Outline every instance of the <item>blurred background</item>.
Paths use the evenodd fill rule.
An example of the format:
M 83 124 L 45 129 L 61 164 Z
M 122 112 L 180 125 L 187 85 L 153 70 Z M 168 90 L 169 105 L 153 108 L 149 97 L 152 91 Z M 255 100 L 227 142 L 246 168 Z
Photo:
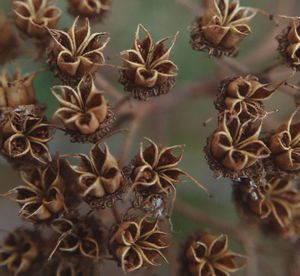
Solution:
M 204 127 L 203 122 L 216 113 L 213 103 L 213 97 L 216 91 L 207 91 L 211 96 L 196 97 L 184 99 L 166 112 L 159 110 L 146 118 L 138 132 L 128 160 L 137 152 L 140 141 L 146 136 L 167 145 L 186 144 L 182 168 L 199 180 L 212 194 L 211 199 L 200 189 L 188 181 L 184 181 L 177 186 L 177 199 L 197 209 L 217 221 L 236 227 L 242 227 L 242 223 L 237 214 L 231 195 L 231 185 L 227 180 L 214 178 L 205 160 L 203 150 L 207 138 L 212 132 L 216 126 L 216 119 Z M 94 31 L 101 31 L 110 32 L 111 40 L 105 52 L 109 64 L 120 64 L 119 52 L 131 47 L 138 23 L 142 23 L 150 32 L 155 40 L 172 35 L 177 31 L 181 31 L 171 55 L 171 59 L 178 65 L 179 69 L 176 86 L 170 94 L 179 92 L 196 83 L 210 79 L 214 79 L 217 87 L 220 78 L 236 75 L 229 66 L 220 63 L 206 54 L 193 51 L 189 43 L 189 34 L 188 27 L 194 17 L 186 8 L 175 0 L 113 0 L 112 12 L 105 18 L 104 22 L 93 27 Z M 279 27 L 265 17 L 257 15 L 253 21 L 252 28 L 253 33 L 242 42 L 239 55 L 237 61 L 254 72 L 277 61 L 277 43 L 274 38 L 279 33 L 286 22 L 281 22 Z M 37 74 L 34 82 L 37 98 L 43 103 L 47 104 L 47 115 L 49 119 L 58 106 L 49 88 L 58 83 L 47 67 L 43 59 L 35 60 L 31 59 L 35 53 L 29 41 L 23 41 L 27 56 L 16 60 L 15 64 L 19 65 L 24 73 L 40 69 L 45 69 Z M 196 222 L 176 211 L 173 215 L 174 235 L 179 245 L 184 243 L 185 238 L 196 230 L 209 230 L 217 235 L 221 230 L 204 223 Z M 241 5 L 246 6 L 258 7 L 271 13 L 295 15 L 295 11 L 300 11 L 299 1 L 287 0 L 282 1 L 278 0 L 267 1 L 257 0 L 241 0 Z M 264 254 L 257 256 L 258 268 L 255 275 L 287 275 L 283 268 L 281 256 L 288 252 L 281 252 L 277 255 Z M 272 115 L 271 122 L 283 121 L 294 108 L 293 99 L 278 90 L 268 103 L 267 110 L 273 110 L 280 107 L 280 112 Z M 19 210 L 17 205 L 4 199 L 0 199 L 0 229 L 9 230 L 24 223 L 16 218 Z M 58 131 L 56 136 L 50 145 L 52 153 L 72 153 L 85 152 L 89 151 L 89 145 L 71 144 L 68 138 Z M 12 170 L 2 159 L 0 165 L 0 192 L 4 192 L 21 183 L 17 172 Z M 70 28 L 73 18 L 67 12 L 66 1 L 58 0 L 57 4 L 64 12 L 59 24 L 59 28 Z M 102 73 L 117 90 L 122 91 L 122 87 L 117 81 L 118 77 L 117 70 L 112 68 L 106 68 Z M 118 154 L 126 134 L 118 134 L 111 138 L 108 143 L 113 153 Z M 12 20 L 9 0 L 0 0 L 0 11 Z M 254 237 L 264 241 L 267 247 L 274 247 L 274 250 L 285 250 L 281 243 L 275 246 L 272 239 L 268 240 L 265 236 Z M 162 268 L 153 271 L 151 275 L 175 275 L 167 265 Z M 242 246 L 234 237 L 230 237 L 230 248 L 244 254 Z M 285 72 L 277 71 L 277 81 L 282 80 Z M 246 269 L 235 275 L 251 275 Z M 200 4 L 200 1 L 194 0 L 193 4 Z M 117 270 L 116 275 L 121 272 Z

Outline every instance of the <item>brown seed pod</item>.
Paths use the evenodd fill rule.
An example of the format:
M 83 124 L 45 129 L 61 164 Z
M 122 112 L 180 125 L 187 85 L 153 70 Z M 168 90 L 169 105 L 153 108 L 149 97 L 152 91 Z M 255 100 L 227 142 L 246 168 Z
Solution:
M 68 0 L 69 4 L 69 10 L 72 15 L 77 16 L 79 15 L 83 17 L 87 17 L 93 20 L 101 21 L 106 14 L 111 10 L 112 0 Z
M 198 233 L 187 240 L 184 251 L 183 256 L 185 265 L 182 269 L 184 275 L 198 276 L 199 275 L 203 276 L 218 275 L 229 275 L 234 272 L 238 271 L 244 267 L 246 263 L 246 257 L 239 254 L 233 252 L 228 249 L 228 239 L 227 235 L 214 236 L 214 235 L 207 233 Z
M 55 232 L 59 234 L 59 237 L 56 245 L 49 258 L 51 259 L 57 251 L 75 254 L 79 254 L 83 257 L 98 260 L 102 249 L 100 245 L 102 235 L 100 230 L 100 226 L 97 220 L 92 216 L 81 217 L 77 214 L 73 213 L 68 215 L 69 216 L 62 217 L 52 222 L 52 227 Z
M 21 205 L 21 209 L 19 213 L 19 216 L 24 219 L 35 223 L 48 222 L 52 220 L 60 214 L 66 209 L 66 202 L 65 200 L 67 187 L 65 179 L 62 176 L 64 167 L 62 164 L 63 161 L 58 159 L 58 158 L 43 169 L 34 167 L 30 170 L 24 171 L 21 172 L 21 177 L 23 181 L 23 184 L 14 188 L 7 193 L 9 197 L 10 197 Z
M 300 70 L 300 22 L 299 17 L 298 19 L 294 19 L 292 23 L 286 28 L 283 30 L 282 34 L 278 35 L 277 38 L 279 44 L 278 49 L 279 52 L 287 64 L 292 68 L 298 71 Z
M 77 156 L 81 161 L 79 165 L 72 167 L 78 178 L 78 183 L 81 195 L 86 202 L 93 208 L 99 208 L 112 207 L 116 200 L 120 200 L 126 188 L 126 182 L 116 159 L 110 152 L 107 145 L 102 146 L 98 143 L 92 147 L 89 156 L 82 154 Z
M 83 78 L 75 89 L 70 86 L 56 86 L 52 88 L 52 92 L 60 104 L 60 107 L 53 116 L 54 119 L 58 119 L 63 125 L 67 134 L 71 136 L 72 142 L 88 142 L 95 143 L 104 137 L 110 130 L 111 126 L 115 119 L 115 116 L 105 99 L 103 93 L 95 87 L 94 82 L 91 78 Z
M 117 227 L 110 240 L 110 253 L 114 256 L 125 273 L 135 271 L 148 265 L 153 266 L 158 266 L 159 264 L 158 259 L 161 258 L 168 262 L 162 252 L 162 250 L 169 247 L 169 243 L 167 240 L 168 234 L 159 229 L 159 220 L 152 220 L 146 217 L 141 218 L 142 219 L 124 221 Z
M 1 242 L 0 247 L 0 266 L 5 268 L 10 275 L 32 275 L 32 273 L 36 271 L 36 266 L 42 254 L 40 246 L 41 246 L 41 239 L 39 235 L 36 231 L 30 231 L 22 228 L 18 228 L 12 232 L 10 232 L 6 238 Z
M 248 171 L 246 170 L 257 164 L 263 159 L 269 157 L 270 151 L 263 141 L 259 139 L 260 131 L 261 133 L 262 121 L 254 123 L 250 119 L 242 123 L 238 116 L 230 116 L 226 112 L 219 122 L 219 126 L 208 139 L 205 149 L 206 156 L 210 166 L 217 176 L 221 175 L 227 177 L 234 179 L 240 176 L 245 175 L 251 176 L 259 174 L 256 167 L 255 172 Z
M 216 108 L 221 112 L 227 111 L 231 113 L 235 113 L 239 118 L 244 120 L 251 119 L 255 120 L 260 119 L 266 116 L 267 112 L 263 109 L 263 102 L 269 99 L 276 90 L 277 89 L 270 88 L 271 84 L 263 84 L 259 81 L 257 77 L 249 75 L 245 77 L 240 76 L 226 79 L 220 83 L 219 91 L 215 103 Z
M 47 28 L 55 28 L 61 15 L 61 10 L 57 7 L 52 4 L 53 0 L 26 0 L 24 1 L 13 1 L 14 6 L 15 22 L 18 28 L 23 31 L 27 36 L 34 38 L 43 39 L 47 38 Z
M 51 156 L 47 144 L 52 138 L 54 133 L 53 132 L 50 125 L 46 122 L 45 118 L 42 114 L 40 109 L 34 106 L 20 106 L 12 110 L 3 113 L 0 121 L 1 153 L 17 167 L 22 166 L 32 166 L 32 162 L 41 165 L 45 165 L 51 160 Z
M 239 1 L 221 0 L 211 0 L 209 4 L 208 8 L 203 15 L 195 19 L 191 26 L 190 42 L 194 50 L 201 51 L 208 51 L 209 54 L 218 57 L 224 55 L 233 55 L 237 54 L 240 42 L 251 33 L 251 29 L 249 23 L 256 13 L 254 9 L 246 7 L 240 7 Z
M 149 32 L 143 25 L 138 25 L 134 43 L 132 49 L 121 52 L 121 54 L 123 61 L 123 67 L 120 71 L 120 77 L 119 82 L 124 85 L 124 89 L 132 94 L 135 99 L 145 100 L 149 97 L 157 96 L 168 93 L 175 83 L 175 79 L 177 68 L 176 64 L 169 59 L 171 51 L 175 43 L 178 32 L 172 39 L 169 48 L 165 48 L 164 43 L 169 39 L 167 38 L 162 39 L 155 44 Z M 141 39 L 140 36 L 141 31 L 144 32 L 145 37 Z
M 0 65 L 2 65 L 11 60 L 17 57 L 19 53 L 19 40 L 15 32 L 15 31 L 6 18 L 0 14 L 0 27 L 1 31 L 0 44 Z
M 53 43 L 48 49 L 48 63 L 51 69 L 57 77 L 61 79 L 64 83 L 75 86 L 81 81 L 84 76 L 93 75 L 105 62 L 103 51 L 109 41 L 108 33 L 91 33 L 90 21 L 86 18 L 83 23 L 77 17 L 68 32 L 51 29 L 49 31 Z
M 22 75 L 21 71 L 18 66 L 15 70 L 14 74 L 10 76 L 5 68 L 2 70 L 2 74 L 0 76 L 0 110 L 6 110 L 10 108 L 14 108 L 20 105 L 26 105 L 35 104 L 34 91 L 33 84 L 33 80 L 35 76 L 35 73 L 25 74 L 27 75 Z

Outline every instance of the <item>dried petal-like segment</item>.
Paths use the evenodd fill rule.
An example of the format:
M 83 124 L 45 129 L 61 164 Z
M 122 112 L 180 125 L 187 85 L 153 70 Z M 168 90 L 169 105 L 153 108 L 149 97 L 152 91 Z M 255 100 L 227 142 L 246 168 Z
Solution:
M 271 87 L 271 84 L 264 84 L 259 81 L 257 77 L 249 75 L 245 77 L 238 77 L 226 79 L 221 83 L 215 104 L 216 107 L 220 112 L 227 111 L 231 113 L 234 113 L 242 119 L 244 120 L 251 119 L 255 120 L 260 119 L 266 116 L 267 112 L 263 109 L 263 102 L 271 98 L 272 94 L 277 90 Z
M 238 116 L 230 116 L 226 112 L 219 122 L 219 126 L 209 138 L 205 150 L 209 162 L 212 170 L 213 169 L 217 175 L 224 175 L 235 178 L 242 174 L 247 169 L 254 165 L 263 159 L 269 157 L 270 151 L 263 141 L 259 139 L 262 123 L 261 121 L 254 124 L 252 120 L 249 120 L 242 123 Z
M 75 86 L 86 76 L 93 75 L 105 62 L 103 51 L 109 41 L 108 33 L 91 33 L 91 29 L 89 20 L 87 17 L 83 22 L 77 17 L 68 32 L 52 29 L 49 30 L 52 40 L 52 44 L 48 49 L 48 63 L 54 74 L 67 84 Z
M 59 234 L 59 237 L 56 245 L 50 256 L 50 258 L 56 254 L 59 254 L 59 252 L 65 252 L 74 254 L 79 253 L 83 257 L 94 259 L 98 259 L 100 255 L 101 247 L 101 239 L 102 235 L 100 230 L 100 226 L 97 220 L 92 216 L 81 217 L 77 214 L 73 213 L 67 216 L 62 217 L 52 222 L 52 226 L 53 230 Z
M 31 271 L 32 272 L 36 271 L 34 269 L 36 264 L 41 257 L 40 238 L 39 233 L 27 230 L 20 228 L 10 232 L 6 238 L 1 242 L 0 247 L 0 266 L 5 268 L 10 275 L 23 275 L 23 273 L 29 273 L 25 275 L 31 275 Z
M 294 19 L 292 23 L 286 28 L 283 30 L 282 34 L 278 35 L 277 38 L 279 44 L 278 46 L 278 50 L 281 55 L 287 64 L 294 69 L 298 71 L 300 70 L 300 22 L 299 17 L 298 19 Z
M 68 0 L 70 13 L 76 16 L 80 15 L 81 16 L 90 18 L 98 21 L 99 20 L 101 21 L 106 14 L 107 12 L 111 10 L 112 0 Z
M 240 7 L 239 1 L 223 0 L 212 0 L 204 14 L 194 20 L 191 27 L 190 42 L 193 48 L 198 51 L 208 51 L 209 54 L 214 56 L 231 55 L 237 54 L 240 42 L 251 33 L 251 29 L 249 23 L 256 13 L 254 9 L 246 7 Z
M 235 194 L 235 199 L 239 202 L 239 206 L 243 209 L 245 216 L 255 218 L 262 224 L 277 224 L 280 228 L 284 229 L 291 223 L 293 215 L 293 210 L 300 207 L 300 193 L 296 187 L 294 178 L 287 176 L 283 176 L 279 174 L 270 174 L 265 177 L 265 181 L 258 185 L 255 196 L 251 195 L 251 191 L 243 187 L 248 183 L 239 183 L 234 186 Z
M 160 230 L 159 224 L 159 220 L 152 220 L 146 216 L 140 219 L 124 221 L 119 225 L 116 228 L 110 240 L 110 252 L 116 259 L 124 272 L 132 272 L 147 266 L 158 266 L 159 264 L 158 259 L 163 259 L 167 261 L 163 254 L 162 250 L 169 247 L 168 234 Z
M 66 133 L 70 135 L 73 142 L 87 142 L 95 143 L 104 137 L 110 130 L 111 125 L 115 119 L 115 115 L 109 107 L 107 102 L 104 97 L 102 92 L 97 89 L 92 78 L 83 78 L 75 89 L 70 86 L 56 86 L 52 88 L 52 92 L 60 104 L 60 108 L 54 113 L 53 118 L 59 120 L 65 129 Z
M 0 126 L 1 132 L 0 132 L 2 144 L 1 145 L 1 153 L 17 166 L 27 166 L 33 164 L 26 161 L 29 161 L 41 165 L 45 165 L 51 161 L 51 156 L 47 144 L 52 138 L 54 133 L 53 133 L 52 128 L 47 122 L 40 109 L 34 106 L 29 105 L 25 106 L 20 106 L 12 110 L 7 111 L 2 114 L 3 121 L 1 119 Z
M 269 138 L 269 147 L 272 153 L 273 158 L 277 167 L 281 170 L 289 172 L 298 172 L 300 169 L 300 122 L 293 122 L 294 118 L 299 110 L 296 110 L 291 116 L 289 120 L 278 128 L 273 135 Z
M 80 160 L 80 164 L 72 167 L 73 170 L 78 178 L 78 184 L 80 189 L 81 195 L 86 202 L 89 203 L 92 208 L 99 208 L 112 207 L 116 200 L 120 200 L 123 193 L 124 193 L 126 186 L 126 181 L 122 173 L 116 158 L 111 154 L 107 145 L 101 145 L 98 143 L 93 146 L 90 151 L 89 156 L 82 154 L 77 156 Z
M 26 0 L 24 1 L 14 1 L 14 6 L 15 22 L 18 28 L 22 30 L 26 34 L 30 37 L 35 38 L 42 39 L 47 38 L 47 28 L 55 28 L 61 15 L 61 10 L 57 7 L 53 5 L 53 1 L 49 0 Z
M 35 76 L 35 73 L 33 73 L 22 75 L 20 68 L 16 67 L 14 74 L 10 75 L 5 68 L 2 71 L 0 78 L 0 111 L 5 110 L 9 108 L 14 108 L 20 105 L 29 105 L 35 103 L 34 95 L 33 80 Z
M 184 261 L 184 272 L 188 271 L 188 274 L 193 276 L 204 275 L 202 276 L 219 275 L 230 275 L 230 274 L 238 271 L 244 267 L 246 263 L 246 257 L 239 254 L 233 252 L 228 249 L 228 239 L 227 235 L 214 236 L 214 235 L 207 233 L 198 233 L 188 239 L 184 249 L 183 255 Z
M 157 96 L 168 93 L 170 89 L 174 86 L 177 68 L 176 64 L 170 60 L 170 53 L 176 41 L 177 34 L 171 39 L 170 46 L 167 48 L 164 43 L 169 39 L 167 38 L 162 39 L 155 43 L 152 38 L 148 30 L 143 25 L 138 25 L 134 43 L 132 49 L 126 50 L 121 53 L 123 61 L 123 67 L 120 71 L 120 83 L 124 85 L 124 89 L 132 94 L 135 99 L 145 100 L 149 97 Z M 142 32 L 145 37 L 140 37 Z
M 42 169 L 40 168 L 34 167 L 30 170 L 22 171 L 21 176 L 23 184 L 14 188 L 8 192 L 8 196 L 12 196 L 13 200 L 19 203 L 21 207 L 19 214 L 20 217 L 35 223 L 48 222 L 52 220 L 65 210 L 65 204 L 66 184 L 62 176 L 62 168 L 60 159 L 56 159 L 48 166 Z
M 17 57 L 19 53 L 19 40 L 13 28 L 10 24 L 10 23 L 6 18 L 1 15 L 0 16 L 0 27 L 1 31 L 0 44 L 0 65 L 2 65 L 11 60 Z

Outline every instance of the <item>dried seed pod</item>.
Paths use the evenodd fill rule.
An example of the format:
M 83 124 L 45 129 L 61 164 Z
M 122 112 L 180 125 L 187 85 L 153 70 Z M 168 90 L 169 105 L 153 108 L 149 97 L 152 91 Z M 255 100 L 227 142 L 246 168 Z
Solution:
M 66 217 L 62 217 L 52 222 L 52 229 L 60 235 L 58 239 L 57 244 L 51 254 L 50 258 L 54 255 L 57 250 L 63 252 L 80 254 L 83 257 L 94 259 L 98 259 L 100 255 L 100 251 L 101 235 L 100 226 L 98 222 L 95 218 L 91 216 L 87 216 L 83 218 L 78 215 L 74 213 Z
M 246 119 L 259 119 L 263 117 L 267 114 L 263 107 L 263 102 L 269 99 L 275 91 L 277 89 L 270 89 L 270 84 L 263 84 L 257 79 L 259 78 L 249 75 L 245 77 L 238 76 L 234 78 L 226 79 L 221 83 L 215 104 L 216 107 L 220 112 L 227 111 L 231 113 L 235 113 L 239 118 Z
M 214 235 L 207 233 L 199 233 L 189 238 L 186 244 L 184 252 L 185 267 L 183 269 L 186 274 L 195 276 L 202 275 L 200 276 L 221 275 L 229 275 L 241 269 L 245 266 L 246 261 L 245 257 L 239 254 L 233 252 L 228 249 L 228 239 L 227 235 L 214 236 Z
M 19 106 L 18 108 L 4 113 L 3 118 L 0 123 L 0 128 L 1 130 L 0 135 L 2 142 L 1 148 L 2 154 L 17 166 L 26 166 L 33 164 L 26 161 L 30 161 L 40 165 L 44 165 L 51 161 L 51 156 L 47 144 L 53 137 L 53 133 L 50 125 L 46 122 L 45 118 L 35 106 Z
M 34 38 L 43 39 L 47 38 L 47 28 L 55 28 L 61 15 L 61 10 L 57 7 L 53 5 L 51 0 L 27 0 L 23 1 L 14 1 L 14 6 L 15 22 L 18 28 L 22 30 L 26 34 L 30 37 Z
M 275 132 L 269 139 L 269 147 L 272 153 L 273 158 L 277 167 L 281 170 L 291 172 L 300 171 L 300 152 L 299 154 L 300 146 L 300 122 L 293 123 L 293 120 L 296 115 L 298 111 L 297 109 L 291 116 L 288 121 L 279 127 Z
M 0 266 L 4 267 L 10 275 L 25 275 L 24 273 L 29 273 L 27 275 L 31 275 L 31 272 L 35 272 L 34 267 L 38 261 L 41 256 L 40 245 L 40 238 L 37 232 L 34 232 L 20 228 L 14 231 L 9 233 L 5 240 L 1 242 L 0 247 Z
M 78 155 L 81 161 L 79 165 L 71 167 L 78 177 L 78 182 L 83 199 L 93 208 L 102 207 L 100 208 L 111 207 L 115 201 L 121 199 L 121 196 L 125 188 L 125 180 L 122 174 L 116 159 L 110 152 L 106 144 L 103 149 L 103 147 L 96 143 L 91 149 L 89 156 L 82 154 Z
M 240 201 L 239 206 L 244 209 L 244 214 L 257 218 L 260 223 L 273 222 L 278 224 L 281 228 L 285 228 L 292 220 L 292 211 L 295 207 L 300 206 L 300 192 L 295 187 L 295 181 L 289 176 L 283 176 L 279 174 L 273 175 L 266 175 L 265 182 L 258 186 L 257 189 L 256 197 L 251 196 L 246 189 L 243 189 L 243 183 L 237 184 L 234 187 L 236 196 L 234 197 Z
M 54 119 L 58 119 L 63 125 L 67 134 L 71 135 L 72 142 L 87 142 L 95 143 L 104 137 L 110 130 L 110 128 L 115 119 L 115 115 L 109 107 L 104 97 L 102 92 L 95 87 L 94 82 L 91 78 L 85 78 L 81 80 L 76 89 L 69 86 L 59 86 L 53 87 L 52 92 L 60 104 L 60 108 L 55 113 L 53 117 Z
M 123 67 L 120 71 L 120 77 L 119 82 L 124 85 L 124 89 L 132 94 L 135 99 L 145 100 L 149 97 L 157 96 L 168 93 L 175 83 L 175 79 L 177 68 L 176 64 L 169 59 L 170 53 L 176 41 L 177 33 L 172 39 L 169 48 L 165 48 L 164 43 L 169 39 L 167 38 L 162 39 L 155 43 L 154 42 L 148 30 L 143 25 L 138 25 L 135 38 L 134 44 L 132 49 L 121 52 L 121 54 L 123 61 Z M 140 31 L 144 32 L 145 36 L 142 40 L 140 37 Z
M 2 69 L 2 73 L 0 76 L 0 111 L 5 110 L 9 108 L 14 108 L 20 105 L 26 105 L 35 104 L 33 82 L 35 75 L 35 73 L 25 74 L 27 75 L 22 75 L 21 71 L 19 67 L 17 67 L 13 75 L 11 77 L 8 73 L 6 69 Z
M 0 16 L 0 27 L 1 31 L 0 44 L 0 65 L 2 65 L 11 60 L 17 57 L 19 53 L 19 40 L 14 30 L 7 19 L 1 15 Z
M 81 15 L 79 16 L 87 17 L 91 19 L 99 20 L 101 21 L 107 12 L 110 11 L 112 2 L 111 0 L 68 0 L 70 13 L 76 16 Z
M 174 150 L 183 148 L 182 144 L 170 147 L 160 147 L 147 137 L 146 140 L 150 145 L 144 149 L 144 144 L 141 143 L 139 152 L 132 162 L 133 170 L 131 177 L 135 190 L 140 193 L 145 195 L 160 194 L 168 195 L 172 191 L 176 190 L 175 186 L 180 182 L 180 176 L 186 176 L 196 183 L 199 184 L 191 176 L 179 168 L 178 167 L 184 153 L 182 153 L 176 157 L 173 153 Z
M 23 181 L 23 184 L 14 188 L 8 192 L 8 196 L 14 196 L 13 199 L 21 205 L 21 209 L 19 213 L 19 216 L 24 219 L 36 223 L 47 222 L 52 220 L 65 210 L 65 204 L 66 184 L 62 176 L 62 169 L 61 160 L 57 159 L 43 169 L 34 167 L 30 170 L 24 171 L 21 172 L 21 177 Z
M 48 63 L 54 74 L 64 82 L 71 85 L 77 85 L 84 76 L 93 75 L 105 62 L 103 51 L 109 41 L 108 33 L 91 33 L 90 21 L 86 18 L 82 24 L 77 16 L 71 28 L 68 32 L 53 29 L 49 30 L 53 44 L 48 49 Z
M 110 240 L 110 249 L 111 253 L 116 259 L 124 272 L 132 272 L 148 265 L 155 266 L 160 265 L 157 259 L 162 258 L 167 262 L 165 257 L 162 252 L 162 250 L 169 247 L 167 239 L 168 234 L 160 230 L 158 220 L 151 220 L 146 217 L 136 220 L 130 220 L 122 222 L 117 228 Z
M 234 179 L 245 173 L 245 169 L 249 168 L 261 160 L 270 156 L 270 151 L 263 141 L 259 140 L 259 136 L 261 131 L 262 123 L 261 121 L 255 124 L 250 120 L 241 123 L 239 116 L 228 116 L 227 112 L 219 122 L 219 126 L 209 138 L 205 150 L 208 161 L 211 168 L 216 174 L 230 177 Z M 259 174 L 256 170 L 254 174 Z
M 281 35 L 277 36 L 278 44 L 279 42 L 278 50 L 281 55 L 287 64 L 291 67 L 296 70 L 300 70 L 300 20 L 298 19 L 294 19 L 292 23 L 286 28 L 283 31 Z
M 194 50 L 201 51 L 208 51 L 209 54 L 214 56 L 231 55 L 237 54 L 240 42 L 251 33 L 251 29 L 249 23 L 256 13 L 254 9 L 246 7 L 240 7 L 239 1 L 221 0 L 213 0 L 209 2 L 209 7 L 203 15 L 195 19 L 191 27 L 190 42 Z

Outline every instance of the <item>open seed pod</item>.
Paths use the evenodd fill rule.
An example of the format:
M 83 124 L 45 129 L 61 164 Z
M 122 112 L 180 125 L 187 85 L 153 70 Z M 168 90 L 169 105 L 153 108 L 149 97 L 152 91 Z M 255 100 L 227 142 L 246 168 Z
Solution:
M 290 25 L 286 28 L 283 30 L 282 34 L 278 35 L 277 38 L 279 44 L 278 49 L 279 52 L 285 61 L 288 65 L 289 66 L 298 71 L 300 70 L 300 22 L 299 17 L 298 19 L 294 19 Z
M 89 77 L 81 80 L 76 89 L 75 89 L 70 86 L 57 86 L 52 88 L 52 92 L 60 104 L 60 108 L 54 113 L 53 118 L 61 121 L 66 133 L 70 135 L 72 142 L 88 142 L 95 143 L 104 137 L 110 131 L 111 126 L 115 119 L 115 116 L 105 99 L 103 93 L 96 88 L 93 79 Z
M 218 275 L 230 275 L 230 274 L 238 271 L 244 267 L 246 263 L 246 257 L 239 254 L 233 252 L 228 249 L 228 239 L 227 235 L 214 236 L 214 235 L 207 233 L 198 233 L 188 239 L 183 252 L 184 265 L 182 268 L 182 274 L 185 275 L 197 276 L 199 275 L 203 276 Z
M 296 110 L 291 116 L 287 122 L 281 125 L 269 139 L 269 147 L 271 151 L 273 160 L 274 160 L 275 164 L 280 170 L 292 173 L 298 173 L 300 169 L 300 121 L 296 122 L 293 122 L 294 118 L 299 110 Z
M 40 109 L 35 106 L 28 105 L 26 106 L 20 106 L 12 110 L 3 113 L 0 121 L 1 153 L 16 167 L 25 167 L 35 165 L 45 165 L 52 160 L 50 155 L 47 143 L 51 140 L 54 134 L 51 127 L 46 120 Z
M 204 14 L 194 20 L 191 26 L 190 42 L 194 50 L 201 51 L 208 51 L 209 54 L 214 56 L 231 55 L 237 54 L 240 42 L 251 33 L 251 29 L 249 23 L 256 13 L 254 9 L 246 7 L 240 7 L 239 1 L 223 0 L 212 0 L 208 2 L 208 7 Z
M 159 229 L 159 220 L 152 220 L 146 217 L 140 219 L 124 221 L 119 225 L 116 228 L 109 242 L 111 254 L 115 257 L 122 269 L 125 273 L 135 271 L 147 266 L 157 266 L 161 264 L 157 260 L 161 258 L 167 261 L 162 251 L 169 247 L 168 234 Z
M 123 175 L 116 159 L 110 152 L 106 145 L 95 144 L 91 149 L 89 155 L 81 154 L 77 156 L 80 160 L 80 164 L 72 167 L 78 178 L 78 183 L 82 198 L 93 208 L 99 208 L 112 207 L 116 201 L 121 199 L 126 187 L 126 181 Z
M 35 272 L 38 265 L 41 260 L 42 255 L 41 246 L 42 245 L 40 235 L 35 231 L 30 231 L 22 228 L 18 228 L 12 232 L 10 232 L 6 238 L 0 243 L 0 266 L 5 268 L 9 275 L 32 275 L 33 272 Z
M 60 254 L 57 251 L 63 252 L 67 254 L 79 254 L 80 256 L 96 260 L 98 260 L 102 250 L 101 245 L 102 239 L 101 231 L 99 223 L 93 216 L 89 216 L 81 217 L 75 213 L 68 214 L 70 215 L 60 217 L 60 218 L 52 222 L 52 227 L 55 232 L 59 234 L 58 240 L 56 245 L 49 258 L 51 259 L 55 254 Z
M 119 82 L 124 85 L 124 89 L 132 94 L 135 99 L 145 100 L 149 97 L 157 96 L 168 93 L 175 83 L 175 79 L 177 68 L 176 64 L 170 60 L 170 53 L 176 41 L 177 33 L 172 39 L 168 49 L 164 45 L 168 38 L 162 39 L 155 43 L 152 38 L 148 30 L 143 25 L 138 25 L 134 42 L 132 49 L 126 50 L 121 53 L 123 61 L 123 68 L 119 71 L 120 75 Z M 144 38 L 139 37 L 142 31 L 144 34 Z
M 8 196 L 21 205 L 19 216 L 24 219 L 36 223 L 49 222 L 60 215 L 67 207 L 66 206 L 67 187 L 70 183 L 67 183 L 65 178 L 62 177 L 64 167 L 62 164 L 63 160 L 55 159 L 53 162 L 43 169 L 34 167 L 30 170 L 22 171 L 21 176 L 23 184 L 14 188 L 8 192 Z
M 245 77 L 240 76 L 233 78 L 226 79 L 220 83 L 219 91 L 215 103 L 216 108 L 221 112 L 227 111 L 236 114 L 241 120 L 254 119 L 252 120 L 260 119 L 266 116 L 267 112 L 265 111 L 263 106 L 263 102 L 271 98 L 272 94 L 277 90 L 271 87 L 270 88 L 271 84 L 264 84 L 259 81 L 257 77 L 249 75 Z
M 255 175 L 260 175 L 257 170 L 260 167 L 256 167 L 252 172 L 251 167 L 259 164 L 262 159 L 269 157 L 270 151 L 263 141 L 259 137 L 261 131 L 262 123 L 261 121 L 254 123 L 251 119 L 241 123 L 239 116 L 230 116 L 226 112 L 220 120 L 219 119 L 218 127 L 208 139 L 205 149 L 206 157 L 209 163 L 210 167 L 215 173 L 218 176 L 230 177 L 230 178 L 235 179 L 242 175 L 244 176 L 255 177 Z
M 26 0 L 24 1 L 13 1 L 14 6 L 15 22 L 18 28 L 24 32 L 27 36 L 34 38 L 42 39 L 46 39 L 48 35 L 47 32 L 47 28 L 55 28 L 61 15 L 61 11 L 58 7 L 54 6 L 52 0 Z
M 61 79 L 64 83 L 75 86 L 81 81 L 84 76 L 93 75 L 105 62 L 103 51 L 109 41 L 108 33 L 91 33 L 91 27 L 88 17 L 83 22 L 77 17 L 68 32 L 51 29 L 49 30 L 52 40 L 52 45 L 49 46 L 48 51 L 48 63 L 51 69 L 57 77 Z
M 69 4 L 69 9 L 70 13 L 76 16 L 81 15 L 79 16 L 86 17 L 87 17 L 94 20 L 101 21 L 103 18 L 111 9 L 112 0 L 68 0 Z
M 1 13 L 0 16 L 0 27 L 1 31 L 0 44 L 0 65 L 2 65 L 10 61 L 18 56 L 19 52 L 19 40 L 14 29 L 13 28 L 7 18 L 5 18 Z
M 22 75 L 20 68 L 17 67 L 14 73 L 10 76 L 6 69 L 4 67 L 0 76 L 0 110 L 6 110 L 10 108 L 14 108 L 20 105 L 26 105 L 35 104 L 34 91 L 33 84 L 33 80 L 35 76 L 35 73 L 33 73 Z

